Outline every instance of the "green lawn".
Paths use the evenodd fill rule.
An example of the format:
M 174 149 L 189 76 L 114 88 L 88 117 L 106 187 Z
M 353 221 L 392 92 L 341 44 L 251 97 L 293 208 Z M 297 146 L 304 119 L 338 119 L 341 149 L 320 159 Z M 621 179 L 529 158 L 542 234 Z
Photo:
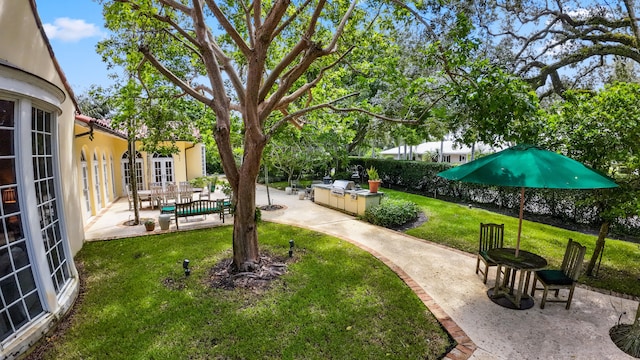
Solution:
M 226 227 L 86 244 L 75 259 L 85 268 L 86 290 L 65 335 L 50 342 L 51 347 L 45 354 L 46 359 L 364 359 L 393 358 L 397 359 L 438 358 L 452 345 L 447 335 L 419 299 L 390 269 L 367 253 L 346 242 L 321 234 L 282 225 L 263 223 L 259 226 L 261 250 L 285 256 L 289 249 L 288 239 L 295 239 L 296 251 L 288 272 L 273 284 L 271 289 L 258 294 L 248 290 L 220 290 L 209 287 L 209 270 L 220 260 L 231 256 L 231 227 Z M 182 262 L 186 257 L 191 261 L 192 275 L 187 278 L 183 275 Z
M 413 201 L 421 207 L 428 218 L 427 222 L 416 228 L 406 231 L 410 235 L 473 253 L 477 253 L 479 230 L 480 222 L 505 223 L 505 247 L 515 247 L 518 227 L 518 218 L 499 214 L 489 211 L 421 196 L 386 189 L 382 189 L 386 194 L 392 197 Z M 611 239 L 607 239 L 600 269 L 597 277 L 588 277 L 583 274 L 579 281 L 590 286 L 636 296 L 640 295 L 640 244 Z M 522 229 L 520 248 L 540 255 L 546 258 L 550 267 L 560 267 L 569 237 L 587 247 L 584 270 L 593 252 L 597 236 L 563 229 L 543 224 L 527 221 L 525 213 Z

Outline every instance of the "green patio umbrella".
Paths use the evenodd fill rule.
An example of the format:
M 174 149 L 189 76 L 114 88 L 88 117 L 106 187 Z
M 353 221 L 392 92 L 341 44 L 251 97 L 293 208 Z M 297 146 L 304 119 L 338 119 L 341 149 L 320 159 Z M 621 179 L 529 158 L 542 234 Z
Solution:
M 447 179 L 480 184 L 510 187 L 521 187 L 521 192 L 518 233 L 515 256 L 518 256 L 523 214 L 525 188 L 572 189 L 582 189 L 613 188 L 618 186 L 614 181 L 607 177 L 602 175 L 581 163 L 565 156 L 546 150 L 534 145 L 521 144 L 439 173 L 438 175 Z

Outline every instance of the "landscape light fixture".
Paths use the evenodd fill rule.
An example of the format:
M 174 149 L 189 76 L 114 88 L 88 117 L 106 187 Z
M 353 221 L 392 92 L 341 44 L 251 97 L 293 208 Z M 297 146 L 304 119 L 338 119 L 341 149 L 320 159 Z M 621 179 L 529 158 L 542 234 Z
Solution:
M 292 240 L 289 240 L 290 249 L 289 250 L 289 257 L 292 257 L 293 256 L 294 240 L 290 239 Z
M 186 258 L 183 262 L 183 267 L 185 275 L 185 276 L 189 276 L 190 274 L 189 263 L 191 262 L 187 259 Z

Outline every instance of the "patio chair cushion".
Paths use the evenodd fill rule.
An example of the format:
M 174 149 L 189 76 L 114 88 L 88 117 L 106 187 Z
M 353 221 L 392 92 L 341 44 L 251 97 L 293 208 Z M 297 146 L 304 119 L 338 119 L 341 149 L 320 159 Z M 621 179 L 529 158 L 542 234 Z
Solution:
M 221 210 L 218 208 L 203 208 L 199 209 L 187 209 L 178 211 L 178 216 L 201 215 L 209 213 L 213 213 L 218 212 Z
M 482 256 L 483 259 L 485 259 L 485 261 L 489 263 L 494 264 L 494 262 L 488 257 L 487 253 L 488 252 L 484 250 L 479 252 L 480 256 Z
M 168 206 L 163 206 L 161 209 L 161 214 L 170 214 L 174 213 L 175 209 L 175 205 L 172 205 Z
M 570 277 L 566 276 L 563 271 L 559 270 L 541 270 L 536 272 L 536 274 L 544 283 L 554 285 L 570 285 L 574 282 Z

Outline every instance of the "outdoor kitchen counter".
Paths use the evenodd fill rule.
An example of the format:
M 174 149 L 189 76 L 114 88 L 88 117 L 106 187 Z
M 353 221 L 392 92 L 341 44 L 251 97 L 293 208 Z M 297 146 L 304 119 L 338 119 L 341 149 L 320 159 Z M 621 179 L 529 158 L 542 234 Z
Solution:
M 379 205 L 382 197 L 384 194 L 380 192 L 376 193 L 371 193 L 365 189 L 355 190 L 335 188 L 333 184 L 312 184 L 314 191 L 314 202 L 323 205 L 333 208 L 355 215 L 363 215 L 368 208 Z

